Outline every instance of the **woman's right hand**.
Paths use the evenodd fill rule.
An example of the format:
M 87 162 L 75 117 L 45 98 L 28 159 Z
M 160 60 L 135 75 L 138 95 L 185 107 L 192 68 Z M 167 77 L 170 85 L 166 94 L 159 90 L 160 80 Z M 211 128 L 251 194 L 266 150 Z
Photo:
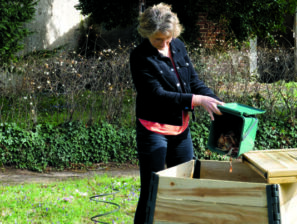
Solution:
M 218 109 L 217 105 L 224 105 L 224 102 L 219 101 L 211 97 L 200 95 L 194 95 L 193 98 L 193 106 L 202 106 L 209 114 L 211 118 L 211 120 L 214 120 L 213 112 L 214 113 L 218 115 L 222 115 L 221 111 Z

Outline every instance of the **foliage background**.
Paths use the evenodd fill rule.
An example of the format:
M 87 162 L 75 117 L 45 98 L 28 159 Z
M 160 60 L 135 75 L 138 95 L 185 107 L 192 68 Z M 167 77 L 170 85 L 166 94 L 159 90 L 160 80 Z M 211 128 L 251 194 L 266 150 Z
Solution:
M 30 34 L 30 31 L 24 27 L 25 22 L 29 21 L 33 18 L 35 11 L 34 7 L 38 1 L 34 0 L 14 0 L 8 1 L 4 0 L 0 0 L 0 15 L 1 19 L 0 24 L 0 64 L 8 62 L 16 59 L 15 53 L 16 53 L 23 48 L 22 40 Z
M 293 15 L 295 11 L 297 4 L 296 0 L 251 0 L 247 1 L 231 0 L 186 0 L 182 1 L 178 0 L 163 0 L 162 2 L 172 5 L 173 12 L 176 12 L 182 24 L 184 25 L 186 32 L 182 35 L 185 41 L 190 42 L 196 41 L 199 34 L 199 26 L 196 25 L 199 20 L 198 12 L 208 12 L 208 18 L 218 25 L 223 27 L 227 39 L 235 39 L 239 42 L 245 41 L 249 38 L 255 36 L 263 38 L 269 36 L 273 39 L 272 32 L 279 31 L 285 31 L 284 20 L 286 15 Z M 98 0 L 100 1 L 86 0 L 80 0 L 76 8 L 81 11 L 83 15 L 90 15 L 94 23 L 101 24 L 108 30 L 118 27 L 137 26 L 137 20 L 139 9 L 139 0 L 119 1 L 121 0 L 108 1 Z M 161 2 L 157 0 L 146 0 L 146 8 Z
M 295 11 L 297 3 L 295 0 L 258 0 L 246 1 L 222 0 L 224 1 L 216 0 L 209 0 L 206 9 L 208 13 L 209 19 L 217 22 L 221 21 L 224 25 L 227 30 L 227 36 L 231 37 L 232 33 L 239 42 L 246 41 L 248 38 L 256 36 L 261 38 L 265 38 L 269 37 L 273 39 L 272 33 L 277 31 L 281 31 L 285 32 L 286 27 L 284 26 L 285 15 L 293 15 Z
M 90 168 L 93 164 L 112 161 L 137 163 L 135 132 L 135 91 L 133 86 L 129 69 L 129 53 L 135 47 L 133 43 L 127 46 L 119 44 L 115 49 L 106 49 L 99 52 L 99 56 L 85 57 L 74 52 L 67 54 L 63 51 L 42 53 L 29 55 L 21 61 L 15 63 L 13 68 L 1 71 L 9 77 L 1 85 L 2 94 L 0 98 L 1 115 L 0 146 L 0 163 L 39 171 L 43 171 L 48 167 L 54 167 L 60 169 L 72 167 L 84 169 Z M 269 82 L 262 82 L 259 74 L 250 74 L 248 65 L 242 68 L 240 64 L 240 58 L 248 58 L 249 52 L 245 50 L 239 51 L 219 51 L 206 52 L 194 46 L 188 46 L 190 57 L 201 79 L 219 96 L 226 102 L 237 102 L 265 110 L 266 114 L 258 116 L 259 123 L 255 149 L 290 148 L 296 148 L 296 99 L 297 95 L 295 77 L 290 69 L 283 69 L 284 63 L 276 63 L 271 67 L 271 59 L 280 58 L 289 64 L 294 52 L 283 50 L 269 51 L 264 54 L 265 49 L 259 51 L 259 57 L 262 61 L 263 68 L 273 81 Z M 208 141 L 210 122 L 208 114 L 200 108 L 196 108 L 196 118 L 190 124 L 194 147 L 197 158 L 208 159 L 228 159 L 214 153 L 210 154 L 206 146 Z M 273 80 L 275 68 L 279 70 L 277 80 Z M 286 81 L 286 77 L 290 76 L 291 80 Z
M 133 163 L 137 161 L 135 137 L 135 98 L 136 94 L 131 78 L 129 67 L 129 55 L 136 45 L 133 41 L 126 43 L 119 41 L 116 46 L 105 49 L 97 49 L 92 54 L 88 54 L 87 50 L 77 53 L 76 51 L 66 52 L 62 49 L 47 51 L 33 52 L 12 63 L 0 66 L 0 123 L 0 165 L 12 165 L 22 168 L 43 171 L 48 167 L 55 167 L 59 169 L 70 167 L 88 168 L 97 163 L 112 161 Z M 240 50 L 233 40 L 229 39 L 209 50 L 204 49 L 196 44 L 187 44 L 188 52 L 199 76 L 218 96 L 226 102 L 237 102 L 265 110 L 265 115 L 259 116 L 259 125 L 255 149 L 288 148 L 296 148 L 296 124 L 297 108 L 296 75 L 294 71 L 294 54 L 292 47 L 286 48 L 276 44 L 271 49 L 270 45 L 261 44 L 258 48 L 257 58 L 259 65 L 258 71 L 254 73 L 249 72 L 249 59 L 251 55 L 248 42 L 242 42 Z M 190 124 L 196 154 L 198 158 L 211 159 L 227 159 L 214 153 L 210 154 L 206 147 L 209 133 L 210 119 L 205 112 L 197 107 L 196 112 L 198 116 Z M 83 33 L 88 43 L 92 25 Z M 113 19 L 106 21 L 106 28 L 114 26 Z M 188 7 L 192 6 L 193 13 L 195 8 L 195 1 L 189 1 Z M 105 5 L 111 8 L 116 7 L 112 2 Z M 232 9 L 232 4 L 227 10 Z

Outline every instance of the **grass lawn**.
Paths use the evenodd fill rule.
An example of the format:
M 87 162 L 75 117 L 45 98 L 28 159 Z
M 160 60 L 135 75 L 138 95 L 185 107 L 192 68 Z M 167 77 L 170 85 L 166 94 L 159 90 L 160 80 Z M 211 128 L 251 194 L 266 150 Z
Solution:
M 120 224 L 125 223 L 129 224 L 133 222 L 134 215 L 138 199 L 140 186 L 139 181 L 139 177 L 113 177 L 105 175 L 95 176 L 82 179 L 75 179 L 53 182 L 44 184 L 40 183 L 36 183 L 17 185 L 0 185 L 0 224 L 29 223 L 35 224 L 44 223 L 66 224 L 75 223 L 79 224 L 86 223 L 95 223 L 92 219 L 100 223 L 107 223 Z M 92 199 L 91 198 L 100 194 L 100 197 Z M 107 215 L 99 216 L 105 213 L 111 213 Z M 115 194 L 107 195 L 114 192 Z M 106 202 L 116 203 L 112 204 Z

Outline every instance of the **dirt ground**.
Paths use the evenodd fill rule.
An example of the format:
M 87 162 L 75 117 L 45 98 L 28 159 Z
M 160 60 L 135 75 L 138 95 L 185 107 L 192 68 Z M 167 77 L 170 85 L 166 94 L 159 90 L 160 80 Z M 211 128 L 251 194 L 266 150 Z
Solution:
M 63 180 L 69 178 L 81 178 L 90 177 L 96 175 L 101 175 L 105 174 L 113 176 L 139 176 L 139 169 L 137 165 L 129 164 L 125 164 L 110 163 L 106 164 L 101 164 L 91 169 L 75 169 L 60 171 L 56 171 L 48 170 L 42 173 L 21 169 L 17 169 L 13 167 L 0 167 L 0 184 L 17 184 L 37 182 L 44 183 L 59 180 Z

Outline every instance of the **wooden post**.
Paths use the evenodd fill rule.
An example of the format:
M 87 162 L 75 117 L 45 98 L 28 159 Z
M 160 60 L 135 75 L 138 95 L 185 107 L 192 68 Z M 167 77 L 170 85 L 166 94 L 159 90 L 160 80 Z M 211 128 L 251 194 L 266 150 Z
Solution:
M 250 56 L 249 61 L 250 61 L 249 65 L 250 69 L 250 73 L 251 75 L 255 75 L 257 71 L 257 37 L 254 37 L 249 39 L 250 43 Z

